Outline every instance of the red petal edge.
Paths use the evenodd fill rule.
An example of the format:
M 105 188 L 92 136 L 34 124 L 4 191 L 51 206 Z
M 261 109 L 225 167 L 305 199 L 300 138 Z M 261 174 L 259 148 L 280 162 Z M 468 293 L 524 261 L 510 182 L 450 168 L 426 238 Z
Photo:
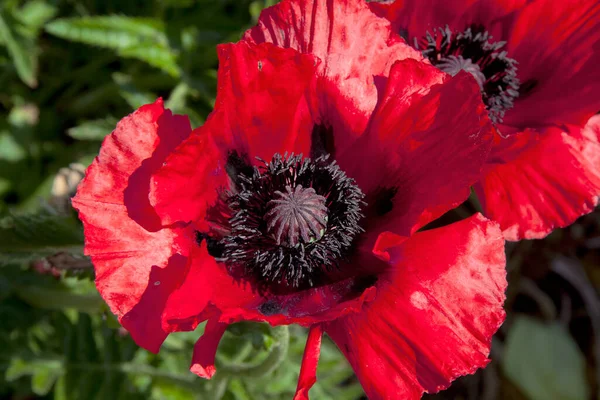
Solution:
M 207 209 L 216 199 L 218 187 L 227 187 L 228 181 L 225 166 L 229 152 L 236 151 L 254 163 L 257 156 L 269 162 L 275 153 L 309 153 L 311 133 L 314 124 L 309 104 L 315 98 L 313 94 L 317 61 L 309 55 L 303 55 L 291 49 L 282 49 L 270 44 L 257 45 L 241 42 L 236 44 L 226 44 L 218 46 L 219 61 L 218 92 L 214 111 L 203 126 L 194 131 L 190 137 L 169 156 L 163 166 L 153 175 L 150 190 L 150 201 L 165 226 L 180 221 L 186 222 L 203 220 Z
M 375 15 L 363 0 L 284 0 L 278 4 L 263 10 L 256 26 L 246 32 L 243 39 L 256 43 L 273 43 L 281 47 L 294 49 L 307 54 L 313 54 L 322 61 L 319 71 L 320 80 L 318 85 L 320 123 L 333 128 L 336 149 L 341 152 L 357 137 L 363 133 L 371 114 L 377 103 L 379 89 L 383 87 L 391 67 L 395 61 L 410 58 L 422 61 L 421 53 L 409 46 L 391 29 L 388 21 Z
M 268 162 L 275 153 L 291 152 L 308 154 L 310 149 L 310 138 L 314 122 L 311 112 L 315 98 L 316 72 L 319 62 L 315 57 L 292 50 L 280 48 L 269 43 L 253 44 L 242 41 L 235 44 L 222 44 L 217 47 L 219 59 L 218 86 L 215 110 L 224 113 L 221 130 L 226 132 L 216 143 L 226 151 L 236 150 L 241 154 L 246 154 L 253 163 L 257 156 Z
M 492 127 L 486 115 L 479 88 L 475 81 L 469 74 L 461 73 L 453 78 L 430 65 L 412 60 L 404 60 L 396 63 L 392 69 L 384 95 L 373 115 L 366 134 L 358 140 L 349 151 L 337 160 L 342 169 L 355 179 L 367 197 L 368 204 L 370 194 L 375 193 L 381 188 L 395 188 L 398 194 L 393 197 L 393 210 L 379 218 L 371 218 L 369 230 L 378 233 L 388 230 L 408 237 L 423 226 L 461 203 L 469 196 L 470 186 L 478 180 L 492 143 Z M 364 163 L 355 163 L 356 159 L 369 160 Z
M 528 128 L 539 129 L 544 126 L 570 124 L 583 126 L 600 108 L 600 67 L 600 3 L 596 0 L 537 0 L 531 2 L 516 14 L 514 24 L 505 38 L 507 54 L 518 62 L 518 76 L 522 85 L 532 86 L 531 90 L 521 94 L 515 101 L 515 106 L 506 113 L 503 123 L 521 130 Z
M 211 115 L 203 126 L 193 131 L 191 135 L 169 155 L 161 167 L 153 174 L 151 179 L 149 199 L 163 225 L 169 225 L 179 221 L 188 222 L 203 221 L 208 208 L 215 203 L 219 188 L 228 186 L 228 179 L 225 170 L 225 155 L 216 147 L 215 138 L 227 129 L 223 119 L 222 113 L 216 112 Z
M 309 400 L 308 392 L 316 381 L 316 377 L 317 367 L 319 359 L 322 336 L 323 331 L 322 326 L 320 324 L 311 326 L 303 356 L 299 379 L 295 395 L 293 400 Z
M 163 163 L 165 156 L 188 135 L 191 129 L 187 117 L 172 115 L 170 111 L 164 109 L 162 100 L 158 99 L 154 104 L 145 105 L 119 122 L 116 128 L 103 142 L 100 153 L 86 171 L 86 176 L 80 184 L 73 203 L 84 226 L 85 238 L 85 253 L 91 257 L 96 273 L 96 285 L 101 295 L 137 343 L 150 351 L 157 352 L 167 333 L 162 329 L 161 314 L 167 299 L 171 292 L 184 278 L 187 266 L 187 252 L 193 241 L 192 233 L 183 228 L 161 229 L 159 220 L 148 201 L 148 190 L 151 173 Z
M 557 227 L 564 227 L 572 223 L 579 217 L 592 211 L 598 203 L 600 192 L 600 116 L 593 116 L 584 129 L 571 126 L 568 133 L 556 128 L 550 128 L 539 132 L 525 131 L 503 140 L 512 145 L 498 146 L 492 159 L 498 163 L 489 165 L 484 172 L 483 178 L 475 187 L 485 214 L 499 223 L 507 240 L 534 239 L 543 238 Z
M 362 312 L 325 324 L 324 329 L 343 352 L 353 367 L 370 400 L 391 399 L 419 399 L 423 392 L 433 393 L 448 387 L 453 380 L 462 375 L 470 374 L 487 364 L 492 337 L 506 317 L 502 307 L 505 297 L 506 282 L 504 240 L 497 225 L 478 214 L 468 219 L 442 228 L 417 233 L 408 239 L 397 236 L 398 244 L 394 245 L 391 237 L 381 241 L 387 248 L 374 249 L 380 254 L 387 253 L 391 267 L 389 273 L 379 276 L 376 299 L 365 305 Z
M 363 304 L 372 300 L 375 294 L 375 287 L 366 287 L 362 293 L 355 293 L 356 283 L 355 279 L 349 279 L 329 285 L 309 289 L 289 295 L 260 294 L 246 282 L 234 280 L 222 265 L 217 264 L 207 253 L 206 244 L 194 248 L 190 257 L 192 261 L 184 281 L 170 295 L 164 307 L 163 318 L 165 322 L 164 331 L 193 330 L 201 322 L 208 318 L 217 317 L 221 323 L 232 323 L 243 320 L 248 321 L 268 322 L 272 325 L 298 324 L 307 327 L 323 321 L 329 321 L 360 310 Z
M 215 365 L 215 358 L 218 346 L 219 343 L 228 325 L 221 323 L 214 319 L 209 319 L 205 327 L 204 333 L 198 340 L 194 346 L 192 361 L 190 368 L 190 371 L 203 378 L 210 379 L 216 371 Z

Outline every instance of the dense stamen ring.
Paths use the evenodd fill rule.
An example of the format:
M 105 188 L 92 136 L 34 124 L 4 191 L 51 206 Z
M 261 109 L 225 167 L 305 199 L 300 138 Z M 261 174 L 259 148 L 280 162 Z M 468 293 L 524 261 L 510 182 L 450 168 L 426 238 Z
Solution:
M 199 238 L 209 240 L 216 258 L 225 264 L 232 271 L 250 278 L 259 285 L 281 284 L 294 287 L 317 285 L 324 274 L 333 268 L 337 268 L 340 261 L 347 257 L 355 237 L 363 231 L 358 222 L 362 219 L 363 194 L 352 179 L 346 176 L 336 163 L 328 161 L 327 155 L 315 159 L 275 154 L 272 160 L 259 167 L 254 167 L 237 155 L 228 162 L 227 169 L 232 181 L 233 189 L 220 195 L 221 201 L 209 210 L 207 219 L 210 224 L 219 228 L 211 231 L 211 235 L 199 234 Z
M 454 76 L 462 70 L 469 72 L 476 80 L 481 89 L 483 100 L 486 105 L 490 119 L 495 123 L 501 123 L 506 112 L 514 106 L 514 101 L 519 95 L 520 83 L 517 77 L 517 62 L 508 56 L 506 51 L 502 50 L 506 43 L 494 40 L 482 26 L 472 25 L 462 32 L 454 32 L 449 27 L 433 29 L 433 33 L 428 32 L 420 41 L 415 37 L 414 47 L 421 50 L 424 56 L 428 58 L 434 66 Z

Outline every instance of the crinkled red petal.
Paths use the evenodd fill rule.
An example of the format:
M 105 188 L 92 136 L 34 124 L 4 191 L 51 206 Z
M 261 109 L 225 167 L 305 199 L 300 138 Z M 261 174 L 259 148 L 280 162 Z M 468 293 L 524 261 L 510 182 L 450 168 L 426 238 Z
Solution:
M 462 375 L 470 374 L 487 364 L 492 336 L 504 320 L 505 314 L 502 307 L 505 296 L 506 282 L 504 241 L 498 226 L 478 214 L 468 219 L 442 228 L 417 233 L 409 239 L 398 237 L 398 246 L 386 239 L 386 248 L 375 249 L 380 253 L 387 253 L 391 267 L 388 273 L 380 275 L 377 284 L 377 296 L 373 301 L 365 305 L 362 312 L 325 324 L 324 329 L 347 357 L 355 371 L 369 399 L 419 399 L 423 392 L 434 393 L 449 386 L 451 381 Z
M 244 320 L 251 321 L 267 322 L 272 325 L 297 324 L 308 327 L 316 323 L 332 320 L 359 310 L 365 302 L 372 300 L 376 289 L 370 285 L 371 280 L 359 277 L 346 279 L 332 284 L 286 294 L 259 293 L 249 282 L 234 279 L 228 272 L 225 265 L 217 263 L 207 252 L 205 243 L 195 248 L 191 256 L 191 264 L 183 281 L 171 294 L 164 308 L 165 331 L 193 330 L 201 322 L 216 315 L 221 323 L 231 323 Z
M 144 106 L 119 122 L 115 130 L 104 141 L 99 155 L 89 167 L 73 201 L 85 228 L 85 253 L 90 256 L 95 267 L 97 288 L 102 296 L 137 343 L 155 353 L 167 334 L 162 328 L 161 317 L 162 309 L 170 293 L 181 281 L 186 274 L 188 249 L 193 244 L 193 234 L 187 227 L 161 229 L 159 219 L 147 199 L 150 176 L 162 163 L 167 155 L 191 132 L 187 118 L 173 115 L 163 108 L 162 99 L 152 104 Z
M 322 326 L 318 324 L 312 326 L 310 329 L 302 361 L 299 378 L 294 400 L 309 400 L 308 392 L 316 381 L 316 377 L 317 367 L 319 359 L 322 336 Z
M 362 134 L 378 99 L 378 87 L 382 89 L 391 67 L 395 61 L 408 58 L 422 60 L 420 53 L 405 45 L 400 37 L 391 31 L 388 21 L 376 16 L 363 0 L 344 0 L 340 1 L 318 0 L 286 0 L 262 11 L 257 26 L 246 32 L 244 39 L 258 43 L 268 42 L 283 47 L 295 49 L 303 53 L 312 54 L 323 60 L 319 70 L 320 79 L 318 87 L 320 123 L 333 128 L 334 139 L 336 150 L 341 152 L 357 137 Z
M 398 191 L 392 200 L 393 207 L 381 216 L 368 210 L 368 230 L 377 233 L 388 230 L 408 237 L 421 227 L 464 201 L 470 193 L 470 186 L 478 180 L 481 168 L 488 155 L 492 140 L 492 130 L 482 102 L 479 87 L 470 75 L 462 73 L 453 78 L 429 65 L 412 60 L 397 62 L 392 70 L 385 93 L 373 116 L 367 132 L 338 162 L 342 169 L 355 179 L 372 205 L 378 202 L 371 197 L 382 188 L 394 188 Z M 361 163 L 354 162 L 359 157 L 369 162 Z
M 524 6 L 528 0 L 397 0 L 391 4 L 384 5 L 372 3 L 371 7 L 374 12 L 390 20 L 393 30 L 400 33 L 412 45 L 415 39 L 420 40 L 425 36 L 427 32 L 433 34 L 433 29 L 448 27 L 459 32 L 463 31 L 472 25 L 482 25 L 492 35 L 495 40 L 501 41 L 508 30 L 512 21 L 511 13 L 518 10 Z
M 215 203 L 218 193 L 218 189 L 227 187 L 228 181 L 225 169 L 226 155 L 215 145 L 215 137 L 221 135 L 228 128 L 224 123 L 224 114 L 218 111 L 211 114 L 203 126 L 193 131 L 191 135 L 167 157 L 162 166 L 152 175 L 150 189 L 150 202 L 164 225 L 172 224 L 178 221 L 202 221 L 206 214 L 207 209 Z
M 165 329 L 169 331 L 194 330 L 198 324 L 210 317 L 218 318 L 221 310 L 226 310 L 232 307 L 240 308 L 249 307 L 254 304 L 260 304 L 262 297 L 257 293 L 253 291 L 249 284 L 237 282 L 229 274 L 225 266 L 216 262 L 214 258 L 207 251 L 206 242 L 202 242 L 201 246 L 195 245 L 191 254 L 191 263 L 184 280 L 171 294 L 164 309 L 163 317 L 166 324 Z
M 589 118 L 600 110 L 600 38 L 600 3 L 596 0 L 568 0 L 562 1 L 541 0 L 533 1 L 518 14 L 509 36 L 506 37 L 508 54 L 518 62 L 518 77 L 521 83 L 520 96 L 516 99 L 514 107 L 508 111 L 503 123 L 520 129 L 533 128 L 555 124 L 574 124 L 583 126 Z
M 203 378 L 210 379 L 216 371 L 215 364 L 215 357 L 219 343 L 228 325 L 221 323 L 214 319 L 209 319 L 205 327 L 204 333 L 198 340 L 194 346 L 192 361 L 190 368 L 190 371 Z
M 533 131 L 522 132 L 504 140 L 515 144 L 506 151 L 495 150 L 493 160 L 498 163 L 491 164 L 484 170 L 484 175 L 476 189 L 486 215 L 499 222 L 506 238 L 510 240 L 541 238 L 550 233 L 554 228 L 567 226 L 580 216 L 592 211 L 598 203 L 600 192 L 600 116 L 593 116 L 584 129 L 573 126 L 569 126 L 569 133 L 557 128 L 549 128 L 538 133 Z M 509 160 L 502 164 L 503 157 Z
M 218 89 L 215 110 L 223 113 L 223 127 L 224 135 L 216 138 L 217 144 L 225 150 L 236 150 L 249 156 L 253 162 L 256 156 L 270 162 L 274 153 L 290 152 L 308 154 L 310 149 L 310 136 L 314 123 L 311 112 L 315 98 L 316 70 L 319 61 L 311 55 L 301 54 L 294 50 L 281 48 L 269 43 L 255 45 L 243 41 L 236 44 L 224 44 L 217 47 L 219 58 Z

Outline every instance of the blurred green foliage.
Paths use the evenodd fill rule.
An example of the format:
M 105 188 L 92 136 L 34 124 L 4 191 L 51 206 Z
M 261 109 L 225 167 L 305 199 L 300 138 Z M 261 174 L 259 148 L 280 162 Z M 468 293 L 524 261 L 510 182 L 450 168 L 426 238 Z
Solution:
M 4 203 L 23 211 L 37 210 L 40 206 L 39 198 L 49 197 L 52 176 L 62 167 L 74 162 L 88 163 L 96 153 L 103 137 L 110 132 L 118 120 L 143 104 L 152 102 L 160 95 L 175 113 L 187 114 L 196 128 L 211 111 L 215 95 L 217 62 L 216 47 L 218 43 L 238 40 L 242 32 L 254 22 L 261 9 L 271 1 L 217 0 L 157 0 L 153 1 L 81 0 L 3 0 L 0 4 L 0 131 L 0 196 Z

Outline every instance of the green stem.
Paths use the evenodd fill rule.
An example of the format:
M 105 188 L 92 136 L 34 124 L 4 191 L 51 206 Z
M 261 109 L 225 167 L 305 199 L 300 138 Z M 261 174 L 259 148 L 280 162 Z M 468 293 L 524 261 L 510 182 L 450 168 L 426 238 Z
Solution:
M 220 377 L 216 375 L 213 379 L 212 396 L 215 400 L 221 400 L 224 396 L 227 390 L 227 388 L 229 381 L 228 377 L 221 375 Z
M 20 286 L 15 289 L 15 294 L 22 300 L 35 307 L 45 309 L 54 309 L 61 310 L 69 308 L 91 314 L 96 314 L 100 312 L 104 304 L 103 300 L 97 295 L 83 295 L 70 293 L 66 291 L 33 286 Z
M 262 377 L 271 373 L 285 360 L 288 352 L 290 335 L 288 327 L 284 325 L 272 328 L 272 334 L 275 341 L 268 356 L 263 361 L 256 364 L 236 365 L 225 365 L 219 366 L 219 369 L 223 374 L 255 378 Z
M 236 355 L 232 357 L 230 361 L 237 364 L 241 363 L 249 356 L 253 349 L 251 342 L 247 341 L 245 341 L 243 345 L 240 349 L 236 354 Z

